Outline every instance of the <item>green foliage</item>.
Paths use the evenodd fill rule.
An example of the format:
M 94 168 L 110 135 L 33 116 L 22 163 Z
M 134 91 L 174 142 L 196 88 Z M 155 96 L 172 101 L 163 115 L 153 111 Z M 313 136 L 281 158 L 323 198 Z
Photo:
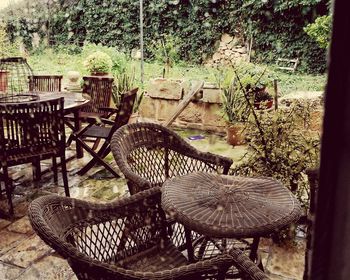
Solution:
M 229 86 L 222 89 L 223 96 L 223 100 L 222 109 L 224 111 L 224 115 L 228 122 L 232 124 L 236 122 L 245 122 L 247 119 L 249 115 L 249 107 L 247 106 L 241 91 L 237 90 L 237 89 L 234 84 L 234 80 Z
M 181 60 L 197 63 L 201 63 L 213 54 L 222 32 L 241 37 L 245 42 L 253 38 L 253 46 L 252 61 L 259 63 L 266 63 L 275 62 L 277 57 L 293 58 L 299 56 L 301 63 L 297 70 L 312 72 L 323 72 L 326 67 L 326 52 L 304 32 L 303 28 L 310 23 L 317 17 L 328 14 L 328 0 L 294 0 L 290 1 L 274 0 L 263 1 L 259 0 L 237 1 L 216 0 L 180 1 L 165 1 L 145 0 L 144 5 L 144 36 L 146 57 L 153 57 L 151 53 L 153 42 L 162 39 L 165 34 L 170 34 L 179 40 L 177 46 Z M 7 24 L 12 36 L 20 35 L 25 43 L 30 48 L 34 32 L 48 37 L 50 44 L 75 44 L 83 47 L 84 42 L 99 43 L 117 48 L 127 53 L 139 46 L 139 2 L 126 0 L 75 0 L 45 1 L 35 0 L 21 5 L 27 7 L 7 11 L 6 15 Z
M 306 207 L 308 206 L 309 196 L 309 192 L 307 178 L 305 171 L 308 168 L 318 166 L 319 161 L 320 135 L 310 129 L 311 121 L 311 116 L 315 109 L 315 105 L 306 101 L 304 102 L 295 102 L 291 107 L 272 111 L 263 110 L 261 111 L 254 111 L 247 124 L 246 135 L 249 151 L 243 158 L 243 163 L 238 166 L 235 171 L 236 174 L 273 177 L 281 181 L 287 187 L 296 194 L 301 203 Z
M 112 95 L 113 101 L 116 106 L 118 106 L 120 102 L 121 95 L 128 91 L 129 91 L 135 87 L 135 77 L 134 72 L 133 70 L 130 74 L 126 72 L 120 73 L 114 76 L 114 82 L 112 88 Z
M 111 58 L 112 62 L 112 72 L 116 75 L 125 72 L 127 67 L 128 61 L 127 55 L 113 47 L 104 46 L 101 44 L 99 44 L 85 43 L 81 51 L 81 55 L 83 58 L 87 57 L 96 52 L 102 52 L 106 54 Z
M 314 40 L 320 45 L 320 47 L 325 49 L 329 46 L 331 38 L 332 16 L 330 15 L 326 15 L 328 16 L 323 16 L 316 18 L 315 22 L 307 25 L 308 26 L 304 27 L 304 31 Z
M 170 35 L 164 35 L 164 37 L 158 40 L 153 41 L 153 43 L 150 49 L 150 51 L 156 61 L 161 63 L 164 65 L 165 73 L 166 71 L 169 75 L 169 69 L 173 67 L 175 63 L 179 62 L 180 58 L 180 39 Z
M 240 62 L 231 68 L 221 69 L 221 74 L 224 70 L 225 72 L 224 78 L 218 79 L 218 84 L 223 86 L 223 110 L 227 119 L 230 123 L 237 122 L 246 122 L 252 110 L 247 102 L 244 93 L 247 92 L 247 98 L 252 102 L 260 102 L 272 100 L 272 96 L 267 92 L 266 87 L 271 86 L 273 81 L 274 75 L 265 65 L 265 67 L 252 64 L 253 63 Z
M 5 27 L 0 24 L 0 59 L 1 57 L 5 57 L 18 56 L 19 54 L 19 48 L 18 41 L 11 43 L 6 31 Z
M 99 51 L 97 51 L 88 56 L 84 62 L 84 65 L 89 72 L 94 73 L 108 73 L 111 71 L 112 65 L 112 61 L 109 55 L 103 52 Z

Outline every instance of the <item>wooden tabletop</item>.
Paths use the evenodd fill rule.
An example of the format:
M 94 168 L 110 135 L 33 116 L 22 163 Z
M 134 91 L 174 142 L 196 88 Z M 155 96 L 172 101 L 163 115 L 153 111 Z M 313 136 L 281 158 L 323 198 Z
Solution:
M 64 97 L 64 110 L 65 114 L 71 113 L 83 107 L 89 103 L 91 99 L 89 95 L 83 93 L 83 98 L 77 101 L 75 93 L 67 92 L 42 92 L 38 93 L 38 92 L 33 93 L 30 92 L 11 96 L 2 95 L 3 101 L 0 100 L 0 103 L 5 104 L 25 102 L 27 103 L 29 102 L 42 101 L 49 100 L 57 98 Z

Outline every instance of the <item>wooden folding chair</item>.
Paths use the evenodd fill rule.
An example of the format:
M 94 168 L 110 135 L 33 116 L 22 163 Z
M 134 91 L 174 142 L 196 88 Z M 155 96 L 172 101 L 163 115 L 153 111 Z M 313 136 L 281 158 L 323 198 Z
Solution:
M 112 92 L 113 78 L 109 77 L 89 76 L 84 76 L 83 79 L 83 93 L 88 94 L 91 100 L 88 105 L 81 109 L 79 117 L 82 122 L 92 123 L 96 123 L 102 118 L 108 118 L 112 114 L 116 113 L 115 109 L 110 108 L 110 104 Z M 72 115 L 65 116 L 66 124 L 72 128 L 68 123 L 74 121 L 74 116 Z
M 102 165 L 115 176 L 119 177 L 118 173 L 103 159 L 111 152 L 110 145 L 110 141 L 114 132 L 120 127 L 126 124 L 131 116 L 132 112 L 138 89 L 136 88 L 122 95 L 120 104 L 118 108 L 117 107 L 117 112 L 114 120 L 107 119 L 101 118 L 101 124 L 90 124 L 88 125 L 78 132 L 73 132 L 67 142 L 68 146 L 73 139 L 82 146 L 86 151 L 90 153 L 93 157 L 82 169 L 78 171 L 78 175 L 83 175 L 89 170 L 97 163 Z M 100 148 L 96 151 L 87 144 L 90 139 L 97 140 L 103 139 L 104 141 Z

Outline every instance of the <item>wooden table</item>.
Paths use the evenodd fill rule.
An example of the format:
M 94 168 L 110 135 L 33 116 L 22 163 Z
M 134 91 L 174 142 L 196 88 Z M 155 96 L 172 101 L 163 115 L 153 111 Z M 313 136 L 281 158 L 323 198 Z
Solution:
M 222 175 L 200 172 L 196 172 L 167 180 L 162 187 L 162 207 L 169 215 L 189 229 L 197 232 L 211 238 L 257 238 L 276 231 L 289 224 L 297 220 L 301 214 L 301 207 L 299 202 L 290 191 L 279 182 L 271 178 L 256 178 Z M 258 240 L 256 244 L 252 245 L 252 249 L 257 250 Z

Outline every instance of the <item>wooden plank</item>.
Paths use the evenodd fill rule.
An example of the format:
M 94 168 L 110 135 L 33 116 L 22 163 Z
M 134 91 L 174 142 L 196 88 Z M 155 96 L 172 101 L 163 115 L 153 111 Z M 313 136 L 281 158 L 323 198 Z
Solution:
M 278 58 L 277 61 L 277 67 L 282 70 L 295 71 L 299 61 L 299 58 L 294 59 L 290 59 Z M 279 62 L 284 62 L 285 66 L 280 66 Z M 292 66 L 291 67 L 287 67 L 288 64 Z
M 176 109 L 175 111 L 167 121 L 165 121 L 164 126 L 169 126 L 181 113 L 187 106 L 190 102 L 192 97 L 203 88 L 204 84 L 204 81 L 199 81 L 197 84 L 193 85 L 191 90 L 183 99 L 179 104 Z

